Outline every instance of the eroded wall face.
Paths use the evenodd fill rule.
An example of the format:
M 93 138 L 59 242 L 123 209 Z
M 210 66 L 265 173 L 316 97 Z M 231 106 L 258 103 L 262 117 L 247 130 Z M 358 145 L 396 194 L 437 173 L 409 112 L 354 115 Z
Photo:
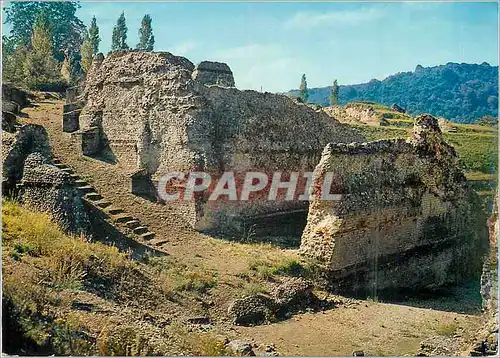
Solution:
M 115 160 L 131 170 L 146 169 L 152 176 L 158 171 L 166 171 L 172 168 L 189 168 L 194 156 L 187 147 L 186 122 L 189 121 L 187 112 L 193 107 L 195 102 L 189 88 L 191 73 L 194 67 L 187 59 L 166 53 L 128 52 L 117 52 L 110 55 L 93 66 L 88 77 L 85 92 L 87 103 L 81 114 L 81 124 L 83 128 L 96 126 L 101 128 L 103 140 L 110 150 L 110 154 Z
M 187 59 L 166 53 L 130 52 L 117 52 L 94 64 L 90 72 L 84 93 L 87 103 L 80 116 L 81 127 L 100 127 L 103 141 L 109 147 L 111 157 L 130 171 L 146 170 L 156 184 L 162 176 L 170 172 L 204 171 L 213 175 L 214 181 L 227 170 L 243 176 L 249 171 L 267 172 L 271 175 L 276 171 L 291 172 L 311 172 L 317 163 L 324 145 L 328 142 L 362 140 L 361 136 L 322 112 L 318 112 L 285 96 L 253 91 L 241 91 L 231 86 L 232 75 L 225 82 L 220 79 L 230 73 L 228 65 L 203 63 L 196 69 Z M 201 230 L 241 225 L 234 217 L 251 216 L 290 210 L 308 210 L 306 201 L 268 202 L 266 194 L 261 200 L 208 202 L 208 195 L 200 195 L 190 203 L 182 202 L 171 203 L 195 227 Z M 206 71 L 212 75 L 211 80 L 198 81 L 198 77 Z
M 314 199 L 310 205 L 307 225 L 302 238 L 301 253 L 324 264 L 330 273 L 330 283 L 333 290 L 347 291 L 380 290 L 405 287 L 410 288 L 433 287 L 461 280 L 467 277 L 477 277 L 485 248 L 485 218 L 480 212 L 475 195 L 469 188 L 462 174 L 456 167 L 456 158 L 451 148 L 441 141 L 440 134 L 426 129 L 417 129 L 418 138 L 426 137 L 424 141 L 414 138 L 407 140 L 389 140 L 350 145 L 328 144 L 315 171 L 314 187 L 317 198 L 320 194 L 320 184 L 326 172 L 332 172 L 334 176 L 332 191 L 341 195 L 340 200 L 331 201 Z
M 307 105 L 299 104 L 286 96 L 212 86 L 200 88 L 200 93 L 208 102 L 202 116 L 210 119 L 209 144 L 215 160 L 204 168 L 216 175 L 224 171 L 234 171 L 241 186 L 246 172 L 253 171 L 267 174 L 270 182 L 275 172 L 282 172 L 282 181 L 289 181 L 289 173 L 296 172 L 302 181 L 304 172 L 312 172 L 318 161 L 323 147 L 329 142 L 362 140 L 362 136 L 323 113 L 315 111 Z M 271 183 L 267 187 L 245 201 L 214 203 L 206 202 L 203 206 L 205 220 L 200 220 L 200 224 L 206 225 L 223 220 L 227 217 L 244 217 L 249 224 L 256 218 L 254 224 L 262 226 L 262 216 L 301 210 L 305 213 L 309 202 L 296 199 L 306 188 L 302 185 L 298 185 L 294 200 L 284 200 L 286 190 L 279 191 L 278 200 L 267 200 Z M 265 226 L 272 226 L 275 220 L 270 218 Z M 276 227 L 276 234 L 279 235 L 280 228 Z

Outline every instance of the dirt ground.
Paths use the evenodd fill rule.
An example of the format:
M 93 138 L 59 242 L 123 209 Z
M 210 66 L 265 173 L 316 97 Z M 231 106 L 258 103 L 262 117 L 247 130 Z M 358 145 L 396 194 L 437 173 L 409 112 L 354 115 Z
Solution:
M 417 302 L 401 304 L 381 303 L 368 300 L 355 301 L 323 312 L 298 314 L 283 322 L 255 327 L 232 326 L 224 320 L 229 302 L 239 295 L 238 289 L 244 282 L 240 276 L 248 271 L 249 263 L 259 257 L 297 258 L 296 250 L 287 250 L 267 245 L 240 244 L 213 238 L 196 232 L 169 208 L 132 195 L 129 191 L 129 172 L 120 165 L 81 156 L 76 149 L 70 135 L 61 131 L 63 101 L 55 99 L 44 99 L 34 106 L 22 110 L 27 115 L 22 121 L 40 124 L 46 128 L 49 134 L 54 154 L 92 184 L 100 194 L 116 206 L 145 223 L 156 235 L 153 243 L 177 262 L 202 270 L 214 272 L 218 278 L 218 286 L 212 291 L 214 306 L 210 313 L 219 320 L 217 332 L 226 337 L 246 339 L 258 345 L 273 344 L 281 355 L 350 356 L 354 350 L 362 350 L 369 355 L 414 355 L 419 348 L 420 342 L 429 337 L 438 335 L 455 338 L 465 345 L 477 329 L 480 321 L 477 305 L 466 300 L 448 309 L 447 303 L 453 303 L 456 298 L 438 298 L 439 304 L 432 302 Z

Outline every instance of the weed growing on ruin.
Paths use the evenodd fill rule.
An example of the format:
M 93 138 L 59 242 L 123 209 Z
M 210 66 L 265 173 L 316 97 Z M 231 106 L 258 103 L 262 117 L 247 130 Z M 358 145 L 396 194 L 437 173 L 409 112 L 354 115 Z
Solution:
M 247 225 L 244 225 L 240 241 L 244 243 L 250 243 L 254 242 L 256 233 L 256 226 L 254 223 L 253 225 L 249 225 L 247 228 Z
M 250 282 L 244 286 L 241 292 L 241 297 L 254 296 L 260 294 L 265 294 L 269 293 L 269 289 L 268 288 L 264 283 L 252 281 L 253 282 Z

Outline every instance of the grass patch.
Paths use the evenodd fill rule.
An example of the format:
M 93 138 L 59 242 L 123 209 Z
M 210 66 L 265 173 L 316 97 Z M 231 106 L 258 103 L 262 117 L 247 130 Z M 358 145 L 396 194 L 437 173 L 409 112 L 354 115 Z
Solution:
M 296 276 L 308 277 L 310 278 L 316 274 L 316 263 L 307 261 L 300 261 L 294 258 L 283 258 L 279 260 L 263 259 L 255 259 L 250 261 L 248 265 L 249 271 L 255 276 L 264 280 L 268 280 L 277 275 L 298 277 Z
M 448 324 L 442 324 L 438 325 L 436 329 L 436 333 L 439 335 L 450 337 L 454 335 L 459 327 L 457 323 L 452 323 Z
M 11 334 L 34 343 L 35 351 L 22 351 L 26 353 L 46 352 L 57 355 L 168 355 L 170 338 L 155 338 L 155 344 L 150 343 L 151 334 L 143 331 L 145 325 L 137 326 L 135 321 L 123 322 L 123 318 L 108 314 L 104 316 L 106 322 L 98 319 L 101 315 L 90 312 L 75 312 L 72 307 L 73 296 L 83 294 L 92 296 L 131 308 L 156 310 L 172 304 L 172 295 L 182 291 L 187 297 L 207 292 L 217 285 L 217 276 L 209 272 L 187 268 L 165 258 L 145 258 L 143 262 L 133 261 L 128 253 L 122 253 L 115 247 L 89 242 L 83 237 L 76 237 L 65 234 L 46 213 L 33 212 L 12 201 L 2 201 L 2 223 L 3 233 L 2 248 L 6 254 L 2 255 L 3 297 L 11 303 L 11 308 L 3 316 L 15 323 L 18 331 Z
M 242 297 L 259 295 L 260 294 L 265 294 L 269 293 L 269 290 L 267 286 L 260 282 L 252 281 L 245 285 L 244 287 L 242 291 L 241 290 L 241 295 Z
M 464 171 L 469 172 L 492 174 L 497 172 L 498 154 L 498 140 L 497 129 L 485 126 L 458 124 L 451 124 L 458 127 L 458 133 L 443 133 L 445 140 L 454 147 L 459 157 L 459 165 Z M 412 126 L 406 128 L 398 126 L 403 122 L 397 121 L 389 120 L 390 126 L 383 126 L 379 127 L 363 125 L 354 125 L 365 137 L 369 141 L 383 139 L 406 138 L 412 134 Z

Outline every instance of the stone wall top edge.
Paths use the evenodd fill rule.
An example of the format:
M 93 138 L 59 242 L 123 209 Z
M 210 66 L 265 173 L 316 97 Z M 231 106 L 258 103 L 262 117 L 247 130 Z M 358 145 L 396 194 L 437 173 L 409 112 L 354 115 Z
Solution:
M 386 153 L 406 153 L 413 150 L 413 146 L 406 139 L 400 138 L 394 139 L 384 139 L 366 142 L 338 143 L 328 143 L 323 151 L 333 154 L 346 154 L 350 155 Z

